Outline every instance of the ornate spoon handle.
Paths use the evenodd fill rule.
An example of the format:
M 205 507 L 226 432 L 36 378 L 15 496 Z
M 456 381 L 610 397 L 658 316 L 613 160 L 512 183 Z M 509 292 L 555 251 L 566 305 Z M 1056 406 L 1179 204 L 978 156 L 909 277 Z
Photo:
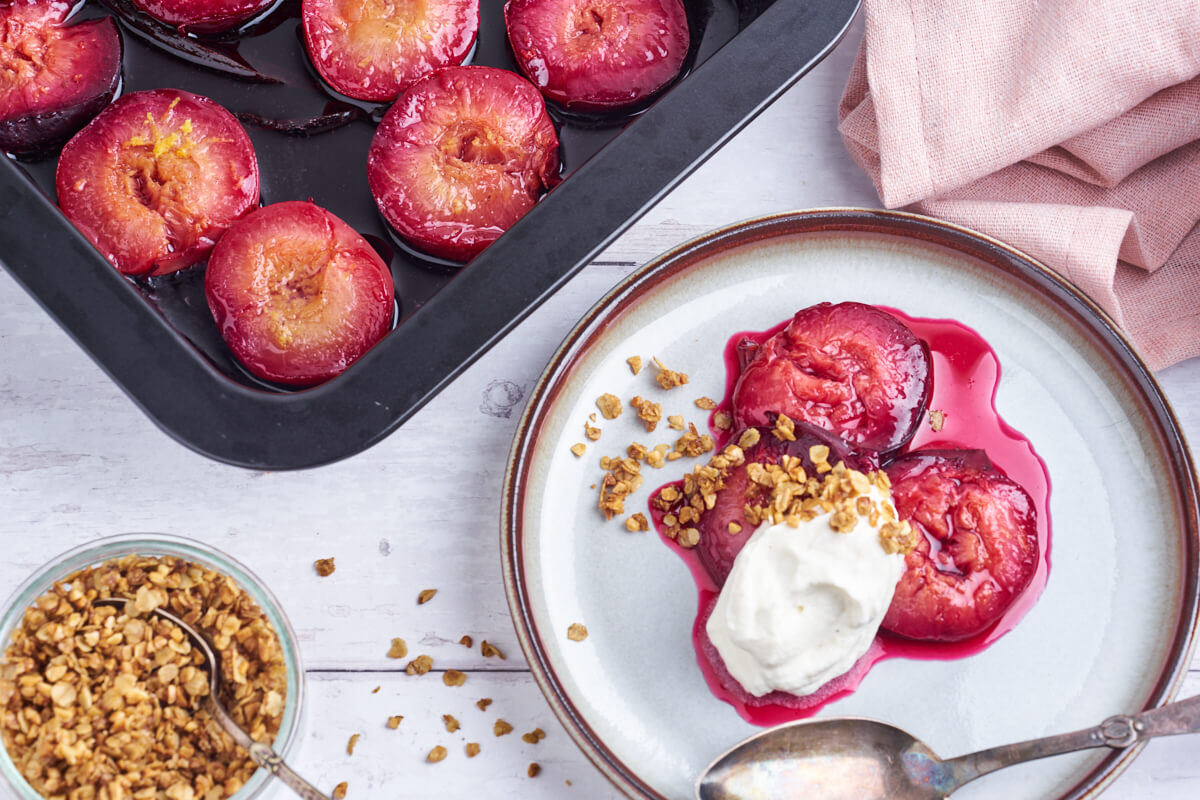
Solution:
M 329 795 L 325 794 L 301 777 L 285 763 L 280 755 L 267 745 L 253 740 L 228 714 L 220 704 L 214 701 L 213 695 L 209 694 L 207 706 L 210 713 L 220 726 L 224 730 L 241 746 L 246 749 L 255 763 L 280 780 L 304 800 L 329 800 Z

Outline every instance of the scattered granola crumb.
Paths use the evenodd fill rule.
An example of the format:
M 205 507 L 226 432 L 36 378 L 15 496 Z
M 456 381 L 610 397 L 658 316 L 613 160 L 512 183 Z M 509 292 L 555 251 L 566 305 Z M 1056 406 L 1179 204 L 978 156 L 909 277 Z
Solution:
M 681 415 L 670 415 L 667 417 L 668 423 L 668 427 L 675 430 L 684 430 L 686 426 L 684 417 Z
M 493 702 L 492 698 L 481 698 L 476 704 L 481 711 L 485 711 Z
M 931 429 L 935 432 L 940 432 L 944 427 L 947 415 L 943 411 L 934 409 L 929 412 L 929 422 Z
M 680 546 L 689 549 L 695 547 L 699 542 L 699 530 L 693 527 L 689 527 L 679 531 L 675 539 Z
M 398 659 L 406 657 L 408 653 L 408 649 L 404 638 L 393 638 L 391 642 L 391 646 L 387 654 L 387 658 Z
M 527 773 L 530 778 L 536 778 L 540 773 L 541 769 L 539 765 L 535 762 L 530 764 L 528 768 Z
M 597 399 L 596 404 L 605 419 L 616 419 L 622 412 L 622 405 L 620 399 L 614 395 L 606 393 L 602 395 Z
M 635 376 L 639 374 L 642 368 L 643 361 L 641 357 L 636 355 L 625 359 L 629 365 L 632 372 Z
M 688 376 L 684 373 L 677 372 L 669 369 L 655 356 L 653 360 L 659 371 L 655 379 L 664 390 L 669 390 L 688 383 Z
M 638 418 L 643 421 L 644 426 L 647 432 L 651 432 L 655 430 L 659 421 L 662 419 L 662 408 L 661 404 L 646 400 L 639 396 L 635 396 L 630 402 L 631 407 L 636 409 Z
M 502 651 L 494 645 L 493 645 L 486 640 L 481 641 L 481 655 L 486 658 L 496 657 L 502 660 L 506 660 L 506 657 Z
M 723 411 L 719 411 L 714 414 L 713 423 L 714 427 L 719 430 L 726 431 L 732 429 L 732 419 L 731 415 Z
M 464 685 L 466 678 L 465 673 L 452 669 L 448 669 L 443 675 L 443 682 L 446 686 L 455 687 Z
M 332 793 L 333 800 L 343 800 L 346 796 L 348 788 L 348 782 L 344 781 L 336 785 Z
M 460 725 L 457 719 L 451 715 L 447 714 L 442 716 L 442 720 L 448 733 L 456 732 L 459 729 Z
M 388 729 L 397 730 L 403 719 L 403 715 L 394 715 L 388 717 L 387 725 Z
M 459 639 L 459 644 L 469 648 L 473 647 L 473 638 L 469 635 L 464 635 Z
M 624 499 L 642 485 L 641 464 L 635 457 L 615 458 L 603 457 L 600 463 L 601 468 L 607 470 L 600 484 L 598 507 L 610 521 L 615 515 L 624 514 Z
M 781 441 L 796 441 L 794 429 L 794 422 L 785 414 L 780 413 L 776 419 L 775 425 L 772 434 L 777 439 Z
M 649 522 L 643 513 L 639 512 L 626 519 L 625 524 L 626 529 L 631 532 L 649 531 Z
M 468 742 L 465 746 L 466 754 L 468 758 L 472 758 L 479 754 L 481 748 L 479 744 L 475 742 Z
M 710 433 L 699 434 L 694 424 L 689 423 L 687 431 L 676 441 L 674 451 L 688 457 L 695 457 L 711 451 L 715 448 L 715 443 Z
M 423 605 L 433 599 L 438 590 L 436 589 L 425 589 L 419 593 L 417 601 L 419 605 Z
M 546 737 L 544 730 L 539 727 L 532 731 L 522 735 L 522 740 L 530 744 L 536 744 Z
M 426 758 L 427 762 L 432 763 L 436 763 L 445 759 L 447 754 L 446 748 L 440 745 L 433 748 L 428 754 Z
M 362 734 L 354 733 L 349 739 L 346 750 L 348 755 L 353 755 L 356 746 Z
M 587 627 L 579 623 L 573 623 L 569 626 L 567 635 L 570 640 L 578 642 L 585 640 L 588 635 Z
M 513 727 L 503 719 L 497 719 L 494 725 L 493 730 L 495 736 L 498 737 L 506 735 L 512 732 Z
M 377 694 L 381 690 L 381 686 L 377 685 L 372 691 L 371 693 L 373 694 Z
M 586 438 L 593 441 L 598 440 L 601 436 L 601 430 L 598 426 L 594 426 L 585 420 L 584 426 L 584 430 Z
M 335 569 L 335 559 L 332 557 L 328 558 L 318 559 L 314 562 L 314 567 L 317 573 L 321 577 L 326 577 L 334 573 Z
M 748 449 L 758 444 L 761 438 L 761 434 L 757 428 L 747 428 L 740 436 L 738 442 L 738 447 L 744 450 Z
M 577 457 L 582 457 L 585 453 L 587 448 L 585 444 L 581 442 L 577 442 L 570 447 L 570 451 Z
M 569 779 L 568 778 L 565 782 L 565 784 L 569 787 L 573 785 L 571 780 Z
M 423 675 L 429 672 L 433 666 L 433 659 L 427 655 L 419 655 L 406 666 L 406 673 L 410 675 Z
M 695 405 L 702 410 L 712 410 L 716 409 L 718 404 L 713 400 L 705 395 L 695 400 Z

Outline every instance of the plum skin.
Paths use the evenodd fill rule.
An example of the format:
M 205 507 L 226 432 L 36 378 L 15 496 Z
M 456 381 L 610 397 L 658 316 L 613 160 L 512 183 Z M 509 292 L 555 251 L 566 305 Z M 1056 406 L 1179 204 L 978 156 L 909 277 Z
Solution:
M 241 363 L 253 374 L 262 379 L 295 386 L 313 385 L 339 375 L 374 345 L 388 332 L 394 313 L 394 285 L 390 270 L 367 241 L 344 221 L 310 201 L 287 201 L 259 208 L 234 224 L 214 247 L 205 274 L 205 297 L 224 340 Z
M 6 69 L 0 69 L 0 149 L 18 155 L 34 155 L 54 148 L 66 140 L 112 100 L 120 86 L 123 43 L 115 22 L 109 17 L 65 26 L 72 5 L 64 2 L 39 3 L 32 0 L 16 0 L 0 10 L 0 58 L 12 60 Z M 68 66 L 70 74 L 58 74 L 48 91 L 39 82 L 53 70 L 61 70 Z M 79 67 L 93 67 L 89 73 Z M 69 57 L 83 63 L 68 62 Z
M 152 17 L 176 28 L 182 33 L 218 33 L 229 30 L 265 11 L 279 0 L 130 0 L 138 9 Z
M 200 262 L 231 223 L 259 203 L 259 171 L 253 147 L 244 129 L 228 111 L 208 98 L 175 89 L 158 89 L 128 94 L 113 103 L 73 137 L 61 151 L 55 178 L 60 209 L 120 272 L 131 275 L 166 274 Z

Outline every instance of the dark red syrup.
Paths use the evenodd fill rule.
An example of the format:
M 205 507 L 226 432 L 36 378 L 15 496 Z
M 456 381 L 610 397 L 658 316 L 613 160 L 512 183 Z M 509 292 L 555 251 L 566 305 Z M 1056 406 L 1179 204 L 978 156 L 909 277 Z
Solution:
M 876 662 L 898 657 L 922 660 L 954 660 L 969 657 L 981 652 L 1017 625 L 1038 600 L 1048 580 L 1050 561 L 1049 475 L 1030 442 L 1002 419 L 993 406 L 1001 370 L 994 351 L 976 331 L 954 320 L 915 318 L 889 307 L 879 306 L 905 323 L 929 347 L 933 361 L 933 387 L 928 409 L 944 412 L 945 420 L 941 432 L 932 431 L 926 415 L 911 442 L 896 455 L 928 448 L 963 448 L 984 450 L 996 468 L 1026 489 L 1036 508 L 1040 558 L 1034 579 L 994 625 L 971 639 L 948 643 L 909 640 L 880 631 L 867 653 L 847 672 L 809 696 L 799 697 L 778 693 L 767 697 L 774 702 L 750 704 L 724 687 L 714 667 L 704 648 L 712 648 L 704 628 L 719 589 L 693 550 L 684 549 L 663 535 L 662 513 L 651 505 L 651 517 L 664 542 L 684 560 L 698 586 L 698 610 L 692 636 L 697 662 L 713 695 L 733 706 L 742 718 L 755 725 L 767 727 L 809 717 L 831 702 L 853 693 Z M 791 322 L 787 319 L 765 331 L 736 333 L 725 345 L 726 386 L 723 400 L 709 417 L 709 428 L 719 448 L 726 444 L 732 433 L 714 428 L 716 413 L 732 414 L 732 393 L 739 375 L 738 343 L 748 338 L 760 345 Z M 651 495 L 652 500 L 665 486 L 681 486 L 681 481 L 662 486 Z

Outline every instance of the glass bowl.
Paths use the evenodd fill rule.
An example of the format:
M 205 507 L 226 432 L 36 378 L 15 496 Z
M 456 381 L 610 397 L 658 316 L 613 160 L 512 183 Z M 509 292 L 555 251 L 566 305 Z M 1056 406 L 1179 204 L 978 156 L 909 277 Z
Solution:
M 33 574 L 9 597 L 0 620 L 0 658 L 27 608 L 58 581 L 81 569 L 128 555 L 153 556 L 173 556 L 210 568 L 231 578 L 248 593 L 264 613 L 278 636 L 286 666 L 287 692 L 279 731 L 272 745 L 284 758 L 298 738 L 305 687 L 303 670 L 295 633 L 275 596 L 253 572 L 232 557 L 196 540 L 166 534 L 140 533 L 101 538 L 68 551 L 52 559 Z M 0 744 L 0 785 L 8 788 L 13 796 L 22 800 L 44 800 L 19 773 L 4 747 Z M 259 796 L 270 782 L 270 775 L 260 767 L 229 800 L 248 800 Z

